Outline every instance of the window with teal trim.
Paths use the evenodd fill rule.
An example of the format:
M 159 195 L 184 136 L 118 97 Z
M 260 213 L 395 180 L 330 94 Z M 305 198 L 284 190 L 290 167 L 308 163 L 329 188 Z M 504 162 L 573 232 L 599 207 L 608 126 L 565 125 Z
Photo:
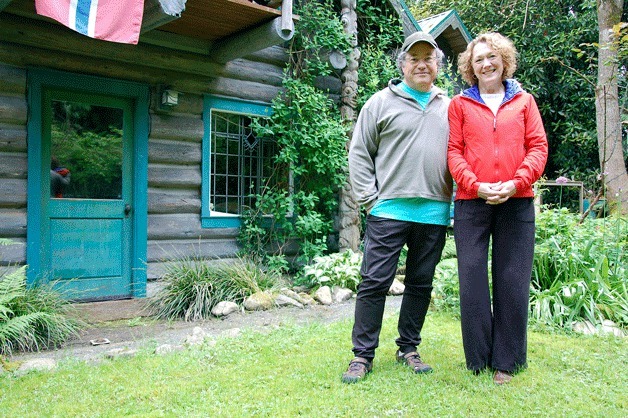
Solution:
M 265 187 L 272 186 L 275 168 L 273 158 L 277 152 L 276 142 L 271 138 L 259 136 L 252 128 L 252 119 L 256 117 L 266 117 L 270 115 L 271 109 L 269 105 L 215 96 L 206 96 L 204 114 L 205 130 L 203 144 L 203 199 L 202 221 L 203 227 L 239 227 L 240 217 L 246 210 L 255 206 L 255 195 L 261 193 Z

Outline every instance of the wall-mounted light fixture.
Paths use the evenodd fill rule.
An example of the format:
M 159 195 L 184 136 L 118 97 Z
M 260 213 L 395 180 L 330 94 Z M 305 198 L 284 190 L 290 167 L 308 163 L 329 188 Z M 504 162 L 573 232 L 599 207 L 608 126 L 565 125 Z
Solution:
M 165 89 L 162 91 L 161 98 L 161 103 L 162 107 L 170 107 L 178 105 L 178 98 L 179 92 L 169 89 Z

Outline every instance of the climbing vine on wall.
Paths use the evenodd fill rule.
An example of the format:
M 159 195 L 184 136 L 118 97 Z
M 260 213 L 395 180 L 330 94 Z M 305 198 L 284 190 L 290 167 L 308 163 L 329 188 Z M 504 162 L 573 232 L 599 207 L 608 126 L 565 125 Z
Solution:
M 351 48 L 350 41 L 343 30 L 338 5 L 331 0 L 313 1 L 301 2 L 296 11 L 300 17 L 296 33 L 289 47 L 290 61 L 283 80 L 283 93 L 272 102 L 273 112 L 271 118 L 255 120 L 255 128 L 259 135 L 271 137 L 277 141 L 279 151 L 274 160 L 275 170 L 264 191 L 256 196 L 256 204 L 244 217 L 239 239 L 243 252 L 269 268 L 285 272 L 291 266 L 287 258 L 294 258 L 297 269 L 311 261 L 314 257 L 336 249 L 334 225 L 338 203 L 338 192 L 346 180 L 347 153 L 345 148 L 348 128 L 340 115 L 337 92 L 326 91 L 323 87 L 325 78 L 339 77 L 339 72 L 331 66 L 328 57 L 330 53 L 349 55 Z M 384 78 L 394 69 L 394 61 L 384 53 L 377 53 L 378 46 L 386 51 L 401 40 L 401 28 L 398 22 L 391 22 L 374 3 L 360 0 L 358 4 L 360 18 L 364 23 L 365 34 L 370 40 L 367 47 L 370 51 L 362 61 L 368 63 L 370 77 L 379 72 Z

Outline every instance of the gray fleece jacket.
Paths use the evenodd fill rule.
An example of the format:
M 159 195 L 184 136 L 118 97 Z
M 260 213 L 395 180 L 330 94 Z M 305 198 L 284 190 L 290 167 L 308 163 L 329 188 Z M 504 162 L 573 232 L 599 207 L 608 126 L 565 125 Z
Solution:
M 401 79 L 393 79 L 389 83 L 388 87 L 374 94 L 365 104 L 359 114 L 349 149 L 349 174 L 351 183 L 358 202 L 370 211 L 377 199 L 409 198 L 418 197 L 439 201 L 450 201 L 452 194 L 452 178 L 449 172 L 447 162 L 447 150 L 449 130 L 448 117 L 448 108 L 450 100 L 442 90 L 433 86 L 429 102 L 425 110 L 410 96 L 398 87 Z

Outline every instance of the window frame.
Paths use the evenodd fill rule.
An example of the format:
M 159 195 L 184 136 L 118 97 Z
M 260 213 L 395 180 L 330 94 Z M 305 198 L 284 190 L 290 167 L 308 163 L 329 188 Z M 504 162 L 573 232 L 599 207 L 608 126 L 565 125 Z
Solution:
M 210 209 L 211 199 L 211 130 L 212 112 L 217 111 L 231 113 L 251 117 L 269 117 L 272 113 L 272 109 L 271 105 L 267 103 L 251 101 L 215 95 L 205 95 L 203 105 L 203 118 L 204 132 L 202 142 L 202 173 L 201 196 L 201 226 L 204 228 L 239 228 L 242 224 L 241 215 L 233 214 L 225 214 L 221 212 L 214 212 Z

